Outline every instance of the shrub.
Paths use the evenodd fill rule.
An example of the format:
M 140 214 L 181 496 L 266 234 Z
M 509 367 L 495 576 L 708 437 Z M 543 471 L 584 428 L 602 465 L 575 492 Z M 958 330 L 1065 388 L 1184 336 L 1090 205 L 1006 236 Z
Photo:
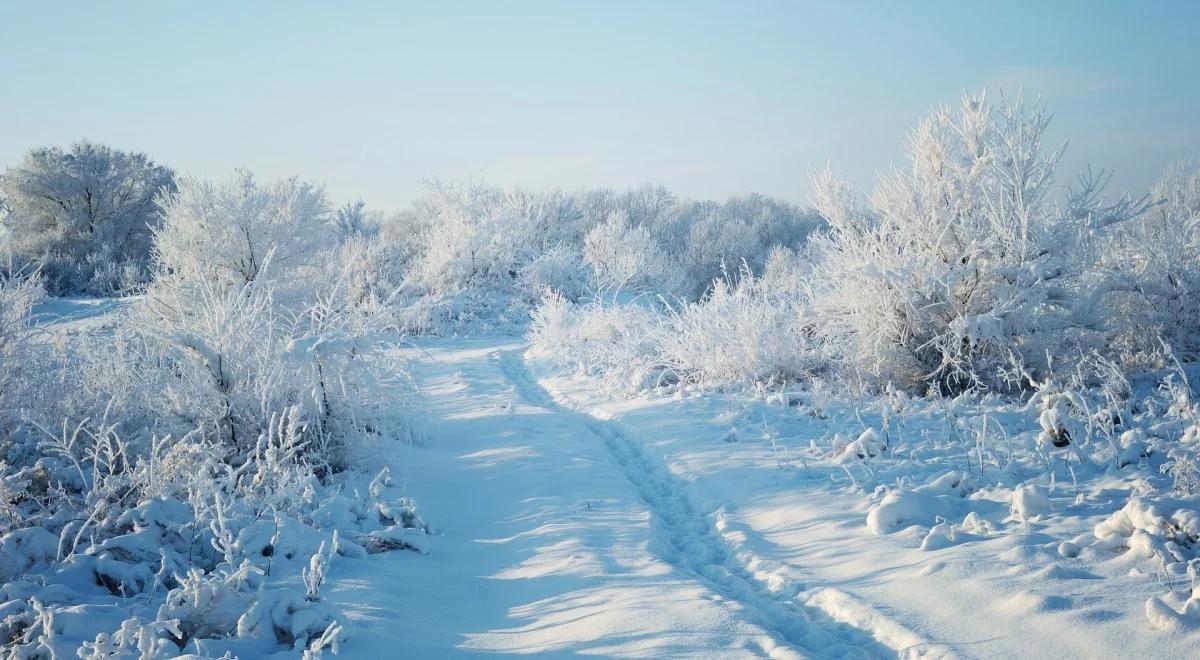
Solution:
M 534 313 L 530 336 L 534 355 L 604 376 L 612 388 L 630 392 L 667 385 L 699 385 L 705 387 L 754 383 L 779 384 L 811 376 L 826 369 L 801 298 L 780 283 L 795 275 L 784 272 L 790 265 L 784 252 L 775 257 L 770 279 L 756 278 L 746 265 L 735 285 L 729 280 L 717 280 L 706 297 L 698 302 L 672 303 L 662 300 L 653 305 L 645 298 L 618 304 L 601 299 L 577 305 L 554 293 L 546 297 Z
M 293 178 L 262 185 L 249 172 L 239 171 L 232 179 L 218 183 L 189 178 L 181 180 L 177 191 L 161 196 L 158 201 L 164 222 L 154 233 L 154 255 L 159 269 L 178 276 L 212 282 L 226 281 L 241 287 L 270 273 L 281 294 L 292 284 L 288 275 L 319 262 L 321 252 L 334 244 L 335 233 L 330 223 L 329 205 L 321 187 Z
M 28 393 L 40 375 L 37 370 L 39 366 L 34 341 L 34 333 L 29 324 L 32 309 L 45 295 L 38 273 L 25 270 L 15 270 L 11 272 L 0 271 L 0 439 L 6 439 L 21 416 L 19 408 L 29 404 Z
M 69 151 L 54 147 L 36 149 L 28 153 L 21 164 L 7 170 L 0 178 L 0 197 L 6 197 L 7 214 L 0 218 L 7 228 L 13 252 L 40 265 L 54 294 L 88 293 L 111 294 L 110 277 L 95 273 L 110 264 L 128 264 L 139 279 L 148 271 L 153 228 L 160 224 L 154 200 L 158 194 L 174 190 L 174 173 L 143 155 L 88 142 L 78 142 Z
M 1039 107 L 1027 107 L 1021 99 L 993 110 L 982 97 L 967 96 L 957 112 L 939 109 L 910 135 L 908 142 L 909 168 L 894 170 L 879 186 L 867 207 L 858 203 L 849 188 L 826 173 L 815 177 L 817 207 L 831 225 L 829 234 L 818 239 L 810 299 L 821 333 L 835 357 L 851 368 L 899 386 L 957 391 L 973 387 L 1001 389 L 1027 385 L 1011 373 L 1031 373 L 1036 379 L 1071 348 L 1096 340 L 1105 320 L 1097 301 L 1103 290 L 1090 278 L 1096 255 L 1096 237 L 1140 213 L 1145 205 L 1125 197 L 1110 205 L 1102 202 L 1103 177 L 1084 175 L 1062 205 L 1052 200 L 1052 180 L 1062 149 L 1044 152 L 1041 141 L 1050 117 Z
M 1200 356 L 1200 209 L 1200 163 L 1184 161 L 1174 164 L 1154 187 L 1150 197 L 1157 203 L 1140 217 L 1121 226 L 1119 232 L 1106 243 L 1104 264 L 1112 275 L 1113 298 L 1110 302 L 1117 339 L 1121 348 L 1132 353 L 1153 353 L 1157 351 L 1159 337 L 1168 342 L 1181 357 L 1192 360 Z

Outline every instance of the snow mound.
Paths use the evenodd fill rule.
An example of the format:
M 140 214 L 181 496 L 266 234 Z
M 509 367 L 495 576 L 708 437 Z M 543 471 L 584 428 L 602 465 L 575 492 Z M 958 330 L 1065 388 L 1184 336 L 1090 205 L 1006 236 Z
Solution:
M 1132 497 L 1123 507 L 1095 526 L 1094 533 L 1099 545 L 1116 550 L 1126 550 L 1137 557 L 1150 558 L 1161 557 L 1168 561 L 1184 561 L 1187 557 L 1182 547 L 1192 546 L 1200 537 L 1200 513 L 1192 509 L 1182 508 L 1169 515 L 1163 514 L 1159 507 L 1139 497 Z
M 887 493 L 881 502 L 871 508 L 866 519 L 866 525 L 874 534 L 883 535 L 914 525 L 932 525 L 940 518 L 946 519 L 962 517 L 965 497 L 971 492 L 966 474 L 955 471 L 950 471 L 922 486 L 909 490 L 893 490 Z
M 1044 517 L 1051 513 L 1051 506 L 1049 498 L 1045 490 L 1033 484 L 1027 484 L 1014 490 L 1011 499 L 1011 508 L 1012 516 L 1019 521 L 1026 522 Z

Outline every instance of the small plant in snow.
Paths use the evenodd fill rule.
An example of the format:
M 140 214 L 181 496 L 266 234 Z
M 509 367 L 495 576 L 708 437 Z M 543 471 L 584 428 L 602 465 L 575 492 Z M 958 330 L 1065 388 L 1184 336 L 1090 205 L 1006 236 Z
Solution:
M 1041 426 L 1041 432 L 1038 437 L 1038 442 L 1044 445 L 1051 445 L 1057 448 L 1067 447 L 1072 442 L 1071 423 L 1072 411 L 1082 407 L 1078 395 L 1072 392 L 1054 392 L 1043 397 L 1038 419 Z
M 338 533 L 335 529 L 327 547 L 326 541 L 322 541 L 319 549 L 310 559 L 308 568 L 304 570 L 302 575 L 304 584 L 306 588 L 306 599 L 310 602 L 320 600 L 319 592 L 326 579 L 330 563 L 334 554 L 338 553 Z
M 342 627 L 338 622 L 334 621 L 322 632 L 320 636 L 313 640 L 305 650 L 301 660 L 320 660 L 323 656 L 324 650 L 329 650 L 336 656 L 339 652 L 339 647 L 341 639 L 344 635 L 344 631 Z

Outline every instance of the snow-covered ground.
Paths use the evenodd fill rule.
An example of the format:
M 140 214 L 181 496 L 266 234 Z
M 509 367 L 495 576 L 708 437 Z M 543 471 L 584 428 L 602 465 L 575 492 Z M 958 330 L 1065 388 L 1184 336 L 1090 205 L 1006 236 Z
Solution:
M 707 396 L 684 398 L 646 397 L 624 402 L 599 396 L 588 378 L 547 376 L 541 382 L 562 404 L 590 415 L 658 471 L 664 482 L 688 499 L 741 563 L 755 566 L 765 580 L 836 619 L 860 626 L 905 654 L 930 647 L 955 657 L 1070 658 L 1121 657 L 1189 657 L 1200 639 L 1195 632 L 1153 631 L 1145 613 L 1147 599 L 1165 591 L 1159 560 L 1124 552 L 1070 549 L 1062 543 L 1083 537 L 1125 504 L 1131 493 L 1116 479 L 1082 496 L 1067 484 L 1048 494 L 1047 509 L 1023 522 L 1011 509 L 1011 494 L 988 492 L 961 499 L 934 463 L 910 475 L 919 485 L 924 476 L 934 484 L 911 518 L 890 526 L 896 533 L 880 534 L 870 528 L 870 510 L 879 508 L 881 493 L 868 496 L 853 491 L 851 474 L 835 461 L 805 460 L 802 450 L 827 437 L 836 423 L 793 415 L 770 415 L 769 406 Z M 757 423 L 735 431 L 739 424 L 762 415 L 774 430 L 765 436 Z M 950 528 L 948 538 L 928 533 L 939 522 Z M 961 522 L 974 512 L 975 528 L 964 530 Z M 1176 588 L 1186 588 L 1188 577 L 1176 577 Z
M 1031 432 L 1014 433 L 1007 446 L 968 454 L 947 439 L 946 408 L 913 404 L 885 430 L 908 439 L 858 438 L 864 426 L 881 425 L 870 410 L 807 409 L 792 399 L 696 391 L 614 398 L 599 381 L 527 356 L 524 340 L 502 338 L 423 340 L 405 350 L 426 418 L 422 442 L 380 446 L 379 461 L 393 476 L 384 500 L 416 502 L 431 535 L 399 530 L 420 552 L 346 553 L 333 559 L 320 605 L 346 629 L 339 657 L 475 657 L 494 654 L 639 657 L 899 657 L 1018 658 L 1192 657 L 1200 635 L 1185 616 L 1146 603 L 1182 609 L 1192 576 L 1161 560 L 1167 540 L 1154 536 L 1155 516 L 1172 515 L 1141 503 L 1145 471 L 1112 469 L 1077 475 L 1068 458 L 1048 456 L 1047 483 L 1013 457 L 1013 446 L 1030 443 Z M 132 616 L 153 617 L 157 600 L 114 599 L 96 588 L 67 582 L 35 593 L 59 606 L 58 645 L 70 649 Z M 97 335 L 126 303 L 62 298 L 41 305 L 33 318 L 54 345 Z M 265 594 L 293 591 L 319 533 L 305 531 L 294 561 L 280 560 Z M 188 650 L 204 655 L 295 656 L 268 640 L 194 643 Z M 994 423 L 1017 429 L 1037 422 L 993 401 Z M 354 499 L 369 489 L 362 473 L 321 496 Z M 855 460 L 856 453 L 876 454 L 875 461 Z
M 341 651 L 353 657 L 399 648 L 417 657 L 449 657 L 504 653 L 622 656 L 921 657 L 1189 657 L 1200 639 L 1194 631 L 1154 630 L 1145 613 L 1146 598 L 1164 593 L 1164 575 L 1150 558 L 1086 547 L 1075 553 L 1062 543 L 1089 533 L 1129 498 L 1117 478 L 1102 491 L 1081 493 L 1063 485 L 1047 493 L 1049 510 L 1037 517 L 1033 501 L 1023 522 L 1010 511 L 1011 494 L 984 493 L 943 516 L 956 524 L 944 540 L 925 541 L 934 520 L 881 535 L 868 528 L 867 512 L 880 497 L 852 491 L 849 474 L 833 461 L 804 459 L 802 448 L 829 435 L 829 422 L 771 413 L 768 405 L 719 396 L 609 400 L 587 378 L 555 376 L 549 366 L 525 362 L 523 344 L 512 339 L 433 341 L 411 351 L 414 375 L 427 400 L 430 420 L 425 444 L 401 449 L 393 460 L 406 494 L 416 499 L 434 530 L 426 555 L 391 554 L 376 562 L 334 567 L 332 598 L 352 615 L 356 632 Z M 762 415 L 776 431 L 766 436 L 739 421 Z M 974 531 L 964 531 L 958 521 L 974 511 Z M 933 509 L 943 506 L 942 494 L 926 488 Z
M 819 610 L 773 589 L 740 561 L 680 488 L 600 422 L 558 406 L 524 369 L 521 344 L 511 340 L 474 340 L 425 345 L 413 351 L 414 374 L 428 401 L 430 421 L 425 445 L 405 449 L 397 459 L 407 493 L 422 504 L 422 514 L 435 528 L 427 556 L 396 556 L 400 566 L 364 567 L 369 573 L 335 577 L 332 596 L 355 616 L 362 629 L 345 647 L 343 654 L 371 648 L 404 648 L 415 657 L 443 657 L 494 652 L 657 657 L 667 656 L 876 657 L 894 655 L 883 643 L 854 626 L 835 622 Z

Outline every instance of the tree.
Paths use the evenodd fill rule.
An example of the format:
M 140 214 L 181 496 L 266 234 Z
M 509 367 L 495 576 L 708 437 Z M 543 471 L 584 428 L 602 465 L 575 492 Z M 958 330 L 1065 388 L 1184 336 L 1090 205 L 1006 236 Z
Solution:
M 227 281 L 239 286 L 258 280 L 270 265 L 274 276 L 281 277 L 313 262 L 321 250 L 332 246 L 336 237 L 330 223 L 329 206 L 322 187 L 293 178 L 260 185 L 249 172 L 239 171 L 232 179 L 217 184 L 189 178 L 181 180 L 177 191 L 162 196 L 159 201 L 164 224 L 155 231 L 155 255 L 159 268 L 184 277 L 216 282 Z
M 118 264 L 130 263 L 144 273 L 149 263 L 153 229 L 160 223 L 154 201 L 159 192 L 175 190 L 174 172 L 144 155 L 84 141 L 74 144 L 68 151 L 57 147 L 35 149 L 18 165 L 7 170 L 0 178 L 0 188 L 8 210 L 1 220 L 7 228 L 12 252 L 41 266 L 49 287 L 58 294 L 91 291 L 98 285 L 92 281 L 98 271 L 115 272 Z
M 1108 242 L 1103 262 L 1107 269 L 1115 274 L 1114 295 L 1109 304 L 1121 321 L 1116 329 L 1119 340 L 1133 353 L 1154 352 L 1160 348 L 1159 339 L 1168 342 L 1176 352 L 1189 360 L 1200 356 L 1200 161 L 1182 161 L 1172 165 L 1154 187 L 1150 196 L 1156 204 L 1136 221 L 1126 224 L 1112 241 Z
M 1099 237 L 1145 210 L 1145 203 L 1124 197 L 1110 204 L 1103 201 L 1104 177 L 1085 173 L 1061 203 L 1055 202 L 1053 177 L 1062 149 L 1043 151 L 1042 138 L 1050 117 L 1039 107 L 1026 107 L 1020 98 L 993 111 L 982 96 L 966 96 L 959 111 L 938 110 L 909 136 L 909 167 L 894 170 L 879 186 L 869 207 L 859 204 L 848 187 L 827 175 L 818 177 L 816 206 L 830 223 L 830 234 L 817 240 L 818 261 L 812 279 L 812 305 L 835 356 L 884 382 L 954 391 L 970 387 L 1001 388 L 1029 385 L 1008 374 L 1041 378 L 1056 359 L 1064 359 L 1086 336 L 1097 340 L 1106 319 L 1098 302 L 1105 290 L 1092 281 Z
M 362 199 L 351 202 L 348 202 L 335 210 L 333 216 L 333 224 L 339 241 L 343 243 L 357 238 L 376 236 L 379 232 L 378 214 L 368 212 Z
M 625 211 L 616 211 L 587 234 L 584 241 L 584 261 L 592 268 L 598 289 L 619 290 L 626 287 L 655 290 L 671 295 L 677 295 L 683 286 L 681 274 L 675 260 L 657 242 L 647 227 L 643 225 L 634 225 Z

